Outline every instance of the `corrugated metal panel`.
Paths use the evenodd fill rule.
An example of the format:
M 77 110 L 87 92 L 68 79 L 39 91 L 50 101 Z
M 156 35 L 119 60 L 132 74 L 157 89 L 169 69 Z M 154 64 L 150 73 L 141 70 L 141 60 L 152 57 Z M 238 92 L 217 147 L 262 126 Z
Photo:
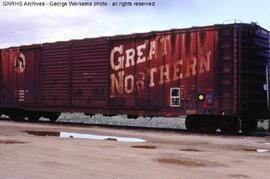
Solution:
M 95 40 L 87 40 L 77 41 L 73 42 L 72 49 L 72 90 L 72 106 L 97 107 L 104 107 L 107 105 L 108 89 L 108 66 L 109 60 L 108 56 L 109 52 L 109 44 L 107 40 L 103 39 L 99 39 Z
M 48 44 L 44 45 L 42 66 L 41 89 L 43 104 L 52 106 L 55 105 L 60 105 L 78 107 L 106 107 L 108 90 L 108 54 L 109 44 L 107 40 L 103 39 L 92 39 L 90 40 L 81 40 Z
M 45 105 L 53 106 L 57 105 L 61 105 L 65 106 L 69 104 L 69 91 L 70 87 L 69 78 L 70 65 L 69 67 L 70 53 L 70 46 L 68 42 L 64 43 L 45 44 L 43 48 L 43 56 L 41 64 L 41 80 L 40 78 L 41 87 L 42 103 Z

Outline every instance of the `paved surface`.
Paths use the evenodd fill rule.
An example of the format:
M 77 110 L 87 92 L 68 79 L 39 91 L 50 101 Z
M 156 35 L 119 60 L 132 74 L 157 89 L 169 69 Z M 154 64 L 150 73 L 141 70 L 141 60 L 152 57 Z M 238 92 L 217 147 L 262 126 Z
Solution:
M 121 130 L 92 127 L 87 128 L 79 127 L 55 126 L 44 124 L 37 124 L 0 121 L 0 179 L 19 178 L 31 179 L 42 178 L 85 178 L 136 179 L 140 178 L 159 179 L 169 179 L 173 178 L 194 179 L 198 178 L 203 179 L 251 178 L 258 179 L 269 178 L 270 152 L 260 152 L 266 150 L 270 150 L 270 137 L 264 137 L 222 136 L 217 136 L 182 133 L 176 133 L 145 131 Z M 71 132 L 87 134 L 105 135 L 121 137 L 133 137 L 147 140 L 147 142 L 141 143 L 133 143 L 114 141 L 113 139 L 105 140 L 97 140 L 66 138 L 61 138 L 57 136 L 61 132 Z M 39 132 L 32 132 L 30 135 L 23 131 L 43 131 L 43 133 Z M 37 136 L 47 134 L 51 136 Z

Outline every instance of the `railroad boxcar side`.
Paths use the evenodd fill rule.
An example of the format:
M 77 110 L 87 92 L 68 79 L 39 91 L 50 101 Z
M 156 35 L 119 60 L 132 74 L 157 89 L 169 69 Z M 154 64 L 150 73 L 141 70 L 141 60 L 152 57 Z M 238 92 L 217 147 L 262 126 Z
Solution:
M 62 112 L 83 112 L 90 115 L 97 113 L 108 115 L 126 114 L 130 117 L 145 116 L 172 116 L 187 115 L 186 125 L 189 130 L 194 131 L 213 132 L 218 128 L 226 132 L 236 132 L 240 129 L 239 117 L 242 121 L 242 130 L 248 133 L 256 127 L 256 118 L 268 117 L 269 108 L 269 72 L 268 67 L 270 59 L 269 50 L 269 32 L 255 24 L 240 24 L 219 25 L 136 34 L 59 42 L 5 49 L 1 50 L 1 92 L 0 100 L 1 112 L 9 115 L 14 118 L 21 117 L 27 117 L 32 120 L 38 120 L 40 116 L 48 117 L 54 122 Z

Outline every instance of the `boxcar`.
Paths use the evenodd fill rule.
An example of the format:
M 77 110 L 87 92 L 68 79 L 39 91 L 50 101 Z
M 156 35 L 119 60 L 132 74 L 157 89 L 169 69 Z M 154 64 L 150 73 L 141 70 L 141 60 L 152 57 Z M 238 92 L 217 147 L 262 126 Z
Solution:
M 0 101 L 1 113 L 16 119 L 38 120 L 41 116 L 50 118 L 54 122 L 62 112 L 83 112 L 90 115 L 100 113 L 110 116 L 120 114 L 126 114 L 130 117 L 145 116 L 175 116 L 186 115 L 186 128 L 192 131 L 213 132 L 219 128 L 224 132 L 237 132 L 240 128 L 240 120 L 243 132 L 249 133 L 256 128 L 256 119 L 261 118 L 268 118 L 269 100 L 269 64 L 270 60 L 269 45 L 269 32 L 256 24 L 235 23 L 235 24 L 218 25 L 144 33 L 85 39 L 26 46 L 14 47 L 1 50 L 0 69 Z

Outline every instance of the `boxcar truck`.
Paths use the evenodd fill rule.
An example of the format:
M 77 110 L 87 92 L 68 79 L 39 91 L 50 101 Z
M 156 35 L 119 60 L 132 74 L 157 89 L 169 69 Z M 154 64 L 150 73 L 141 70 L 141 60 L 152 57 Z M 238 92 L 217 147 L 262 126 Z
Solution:
M 176 29 L 136 34 L 94 38 L 16 47 L 1 50 L 0 69 L 0 101 L 1 113 L 16 119 L 20 118 L 32 120 L 38 120 L 41 116 L 50 118 L 54 122 L 62 112 L 81 112 L 92 115 L 98 113 L 110 116 L 120 114 L 125 114 L 129 117 L 146 116 L 186 116 L 186 126 L 188 130 L 196 132 L 213 132 L 219 129 L 224 132 L 238 132 L 240 127 L 244 133 L 249 133 L 256 129 L 258 119 L 269 119 L 269 64 L 270 60 L 269 45 L 269 32 L 256 24 L 235 23 L 182 29 Z

